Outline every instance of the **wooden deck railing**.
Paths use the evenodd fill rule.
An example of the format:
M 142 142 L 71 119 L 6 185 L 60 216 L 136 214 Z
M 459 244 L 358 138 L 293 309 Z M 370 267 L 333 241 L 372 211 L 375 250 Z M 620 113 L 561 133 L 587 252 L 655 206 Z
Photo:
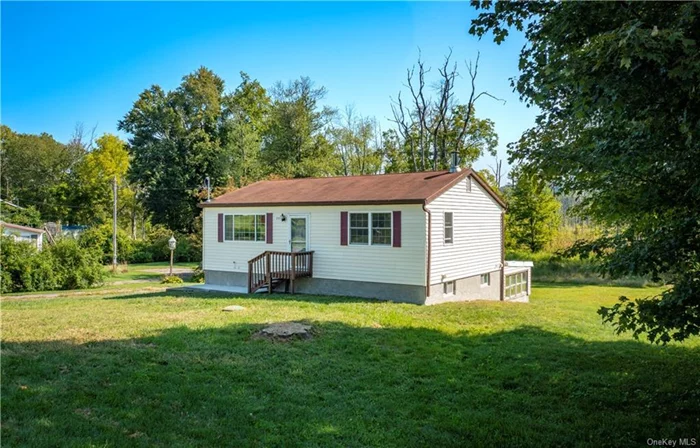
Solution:
M 275 287 L 284 282 L 292 294 L 294 293 L 294 283 L 297 278 L 309 277 L 313 277 L 313 251 L 295 252 L 266 251 L 248 261 L 248 292 L 252 293 L 266 286 L 269 294 Z

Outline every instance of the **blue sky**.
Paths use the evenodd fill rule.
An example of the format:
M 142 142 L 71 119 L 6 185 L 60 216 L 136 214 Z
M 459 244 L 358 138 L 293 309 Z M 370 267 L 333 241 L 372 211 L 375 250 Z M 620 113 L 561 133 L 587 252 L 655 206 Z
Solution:
M 328 89 L 326 103 L 342 109 L 352 103 L 359 114 L 376 116 L 385 129 L 390 123 L 390 97 L 395 97 L 405 81 L 406 69 L 415 63 L 419 47 L 427 64 L 435 70 L 450 46 L 465 75 L 464 62 L 482 52 L 478 87 L 506 100 L 506 105 L 483 97 L 477 105 L 477 115 L 494 120 L 500 140 L 499 156 L 505 157 L 505 147 L 534 122 L 535 111 L 526 108 L 511 89 L 509 79 L 517 74 L 518 53 L 524 42 L 522 36 L 514 34 L 499 47 L 487 39 L 480 41 L 466 33 L 471 19 L 477 13 L 466 3 L 227 3 L 106 2 L 46 3 L 3 2 L 1 6 L 1 104 L 2 122 L 18 132 L 31 133 L 48 132 L 60 141 L 67 141 L 77 121 L 103 132 L 117 133 L 117 121 L 124 116 L 141 91 L 156 83 L 168 90 L 178 85 L 182 76 L 204 65 L 222 77 L 232 91 L 240 81 L 239 72 L 243 70 L 269 88 L 275 81 L 307 76 Z M 466 80 L 457 85 L 457 96 L 467 100 L 468 86 Z M 493 163 L 490 157 L 477 163 L 477 169 Z

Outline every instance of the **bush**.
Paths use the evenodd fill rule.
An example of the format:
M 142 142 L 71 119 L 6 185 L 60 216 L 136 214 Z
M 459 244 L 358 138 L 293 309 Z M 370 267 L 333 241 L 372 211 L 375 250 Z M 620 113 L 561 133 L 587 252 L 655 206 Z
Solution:
M 77 242 L 69 238 L 60 239 L 53 245 L 46 244 L 43 251 L 38 251 L 33 245 L 7 237 L 2 237 L 0 252 L 0 266 L 2 270 L 0 290 L 4 293 L 27 291 L 25 292 L 64 289 L 87 288 L 101 283 L 105 274 L 100 259 L 100 255 L 98 251 L 80 247 Z
M 192 278 L 191 276 L 191 281 L 197 283 L 204 283 L 205 281 L 205 277 L 204 272 L 202 268 L 202 264 L 201 263 L 196 267 L 194 268 Z
M 48 252 L 53 258 L 54 269 L 56 273 L 58 282 L 58 289 L 72 289 L 87 288 L 103 281 L 105 273 L 101 260 L 101 252 L 93 248 L 81 248 L 75 240 L 68 238 L 63 238 L 48 247 Z
M 113 255 L 112 241 L 113 235 L 112 225 L 108 224 L 91 227 L 82 232 L 79 239 L 80 246 L 84 248 L 98 249 L 101 253 L 101 259 L 103 264 L 111 264 Z M 131 261 L 131 257 L 134 250 L 134 240 L 132 240 L 128 233 L 118 228 L 117 236 L 118 262 L 124 262 Z
M 201 245 L 196 234 L 188 235 L 173 232 L 162 226 L 154 226 L 149 233 L 147 239 L 149 243 L 149 250 L 153 256 L 153 261 L 169 261 L 170 257 L 170 251 L 168 243 L 171 236 L 175 237 L 177 241 L 176 248 L 174 252 L 174 261 L 201 261 Z
M 137 240 L 132 240 L 126 231 L 119 229 L 117 233 L 118 257 L 118 262 L 141 263 L 148 263 L 158 261 L 170 261 L 170 250 L 168 244 L 170 237 L 174 235 L 177 241 L 177 245 L 174 254 L 174 261 L 201 261 L 201 236 L 197 233 L 190 235 L 174 233 L 162 226 L 153 226 L 145 239 Z M 91 227 L 82 233 L 79 240 L 81 247 L 98 249 L 101 253 L 102 264 L 112 264 L 112 227 L 108 224 Z
M 162 278 L 161 283 L 164 284 L 179 284 L 183 283 L 183 281 L 179 276 L 173 275 L 167 275 Z
M 34 245 L 23 241 L 15 241 L 12 237 L 3 236 L 0 240 L 0 267 L 2 271 L 0 291 L 6 293 L 24 291 L 36 291 L 57 289 L 58 282 L 53 267 L 52 258 L 48 252 L 41 254 Z
M 132 254 L 129 261 L 131 263 L 149 263 L 154 261 L 153 254 L 149 251 L 137 251 Z

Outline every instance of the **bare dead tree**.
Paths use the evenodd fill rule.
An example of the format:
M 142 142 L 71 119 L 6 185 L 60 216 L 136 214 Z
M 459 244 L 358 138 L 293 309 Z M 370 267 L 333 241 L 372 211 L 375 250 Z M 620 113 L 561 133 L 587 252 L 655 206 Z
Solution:
M 394 118 L 394 122 L 398 125 L 398 134 L 400 135 L 404 142 L 408 144 L 411 159 L 413 172 L 418 171 L 417 160 L 415 150 L 415 141 L 411 132 L 414 124 L 412 119 L 407 117 L 411 117 L 410 112 L 407 114 L 401 98 L 401 92 L 399 92 L 396 102 L 392 101 L 391 107 Z
M 439 80 L 433 87 L 434 95 L 427 93 L 426 75 L 432 70 L 427 67 L 419 54 L 418 63 L 406 71 L 406 86 L 411 96 L 410 106 L 403 103 L 400 91 L 396 101 L 392 101 L 393 122 L 397 124 L 399 134 L 409 151 L 414 171 L 428 169 L 428 159 L 433 170 L 437 170 L 439 166 L 449 162 L 448 147 L 458 152 L 463 151 L 474 117 L 474 103 L 484 96 L 505 102 L 486 91 L 477 91 L 476 80 L 478 73 L 480 55 L 478 54 L 475 62 L 466 62 L 470 89 L 468 103 L 460 105 L 456 105 L 455 94 L 456 79 L 460 77 L 456 63 L 452 61 L 452 48 L 438 70 Z
M 502 179 L 502 160 L 497 157 L 495 159 L 495 163 L 496 164 L 487 166 L 492 173 L 496 181 L 496 185 L 500 191 Z

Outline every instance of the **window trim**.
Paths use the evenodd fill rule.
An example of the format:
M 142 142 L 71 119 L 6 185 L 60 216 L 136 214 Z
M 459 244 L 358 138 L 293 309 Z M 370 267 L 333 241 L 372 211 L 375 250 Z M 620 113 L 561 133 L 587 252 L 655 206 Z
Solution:
M 366 246 L 389 247 L 393 247 L 394 225 L 393 211 L 375 210 L 376 211 L 348 211 L 347 235 L 348 239 L 348 246 Z M 372 214 L 388 214 L 390 218 L 390 238 L 388 244 L 373 244 L 372 239 Z M 368 214 L 368 243 L 353 243 L 351 237 L 351 229 L 354 228 L 350 225 L 352 221 L 351 216 L 354 214 Z M 354 227 L 357 229 L 360 227 Z
M 490 279 L 491 281 L 490 273 L 485 273 L 480 275 L 480 283 L 481 287 L 486 287 L 491 285 Z M 484 278 L 486 278 L 486 282 L 484 282 Z
M 454 245 L 454 212 L 450 211 L 451 212 L 443 212 L 443 245 Z M 451 222 L 450 226 L 451 232 L 451 237 L 449 241 L 447 239 L 447 222 L 446 217 L 447 213 L 451 215 Z
M 267 239 L 267 218 L 266 213 L 225 213 L 224 215 L 223 224 L 224 228 L 223 229 L 224 242 L 252 243 L 266 243 Z M 263 233 L 263 239 L 261 240 L 253 239 L 255 240 L 241 240 L 235 238 L 235 216 L 262 216 L 264 224 L 265 231 Z M 231 215 L 232 229 L 232 238 L 227 240 L 226 235 L 226 217 Z M 254 219 L 254 234 L 257 235 L 257 226 L 258 224 L 257 219 Z

